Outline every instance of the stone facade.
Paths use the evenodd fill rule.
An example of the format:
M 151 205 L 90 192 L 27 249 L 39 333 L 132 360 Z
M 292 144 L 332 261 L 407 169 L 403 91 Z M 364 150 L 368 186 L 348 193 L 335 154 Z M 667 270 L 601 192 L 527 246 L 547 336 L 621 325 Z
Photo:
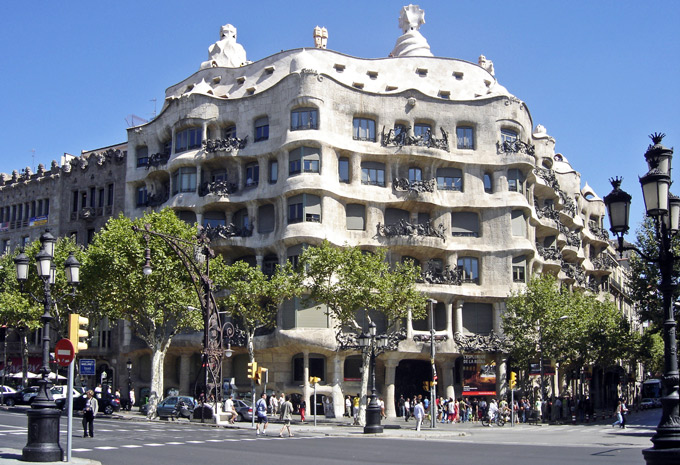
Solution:
M 540 124 L 535 126 L 526 104 L 498 83 L 490 60 L 480 58 L 480 64 L 432 56 L 426 41 L 416 29 L 425 21 L 405 17 L 399 25 L 417 24 L 399 40 L 390 58 L 362 60 L 320 47 L 285 51 L 239 67 L 202 66 L 196 74 L 167 89 L 165 104 L 157 119 L 128 131 L 126 214 L 135 218 L 148 209 L 173 208 L 181 218 L 214 229 L 214 249 L 232 261 L 243 259 L 268 271 L 275 264 L 295 259 L 305 245 L 315 245 L 326 239 L 337 246 L 356 245 L 369 250 L 386 246 L 391 261 L 413 259 L 424 269 L 420 289 L 436 300 L 434 315 L 440 394 L 451 398 L 465 394 L 464 355 L 478 354 L 495 367 L 495 393 L 504 393 L 506 386 L 500 319 L 509 292 L 521 289 L 532 274 L 550 271 L 566 284 L 599 292 L 617 265 L 603 226 L 605 204 L 587 185 L 582 188 L 580 176 L 563 155 L 554 152 L 555 142 Z M 334 324 L 320 308 L 302 308 L 296 301 L 282 307 L 275 332 L 255 338 L 256 360 L 269 369 L 269 389 L 311 396 L 309 375 L 322 378 L 317 393 L 332 396 L 336 415 L 343 414 L 343 396 L 359 392 L 358 352 L 339 350 Z M 407 320 L 398 347 L 378 357 L 378 390 L 385 399 L 388 415 L 395 415 L 394 396 L 418 394 L 429 368 L 430 322 Z M 187 391 L 200 348 L 200 339 L 185 336 L 170 348 L 166 384 Z M 225 377 L 233 377 L 240 388 L 248 391 L 245 351 L 225 361 Z M 386 331 L 385 322 L 378 319 L 378 331 Z M 211 60 L 222 62 L 211 47 Z

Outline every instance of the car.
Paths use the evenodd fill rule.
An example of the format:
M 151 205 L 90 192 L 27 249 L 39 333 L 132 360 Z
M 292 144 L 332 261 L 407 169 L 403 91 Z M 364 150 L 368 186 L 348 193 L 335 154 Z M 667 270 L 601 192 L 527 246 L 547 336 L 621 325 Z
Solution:
M 66 398 L 68 391 L 67 387 L 62 385 L 57 385 L 59 386 L 54 386 L 50 389 L 52 396 L 55 401 L 58 399 Z M 75 388 L 72 389 L 74 399 L 82 395 L 82 393 Z
M 10 386 L 0 385 L 0 395 L 2 395 L 2 399 L 5 400 L 9 398 L 14 396 L 14 394 L 18 391 Z
M 99 412 L 110 415 L 114 412 L 120 411 L 121 407 L 120 400 L 110 395 L 105 395 L 98 399 Z M 81 395 L 76 398 L 74 393 L 73 404 L 73 412 L 83 411 L 87 397 L 88 396 Z M 66 406 L 67 398 L 65 397 L 55 400 L 58 408 L 65 410 Z
M 234 405 L 237 415 L 236 421 L 252 421 L 253 415 L 252 403 L 250 400 L 242 399 L 233 399 Z
M 639 406 L 643 409 L 649 409 L 655 407 L 655 405 L 653 399 L 647 398 L 643 398 Z
M 32 386 L 23 389 L 19 391 L 5 395 L 5 405 L 12 406 L 18 404 L 29 404 L 32 402 L 33 398 L 37 396 L 39 390 L 38 386 Z
M 193 416 L 193 413 L 198 404 L 194 397 L 186 396 L 168 396 L 158 404 L 156 412 L 157 416 L 161 418 L 169 418 L 174 416 L 175 409 L 179 402 L 183 402 L 186 404 L 190 414 L 190 420 Z

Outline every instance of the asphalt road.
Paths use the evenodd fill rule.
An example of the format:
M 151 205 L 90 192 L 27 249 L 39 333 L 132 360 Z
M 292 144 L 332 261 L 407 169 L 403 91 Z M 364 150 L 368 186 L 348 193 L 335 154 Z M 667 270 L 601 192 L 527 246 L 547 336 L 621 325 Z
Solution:
M 79 417 L 74 420 L 73 456 L 98 460 L 104 465 L 195 464 L 229 463 L 289 465 L 348 464 L 466 464 L 557 464 L 643 464 L 641 450 L 650 446 L 649 438 L 660 411 L 651 411 L 637 416 L 626 430 L 614 429 L 606 424 L 592 425 L 526 426 L 495 428 L 484 428 L 478 425 L 448 425 L 452 434 L 446 434 L 442 426 L 436 440 L 425 429 L 417 437 L 412 429 L 386 433 L 382 438 L 358 434 L 358 429 L 293 427 L 295 436 L 291 438 L 278 438 L 279 424 L 271 423 L 266 437 L 256 437 L 252 429 L 227 429 L 187 423 L 134 421 L 128 419 L 96 418 L 94 438 L 83 438 Z M 24 413 L 1 411 L 0 416 L 0 446 L 20 449 L 26 444 L 26 417 Z M 66 447 L 66 417 L 62 421 L 62 447 Z M 459 431 L 465 431 L 465 436 L 458 436 Z

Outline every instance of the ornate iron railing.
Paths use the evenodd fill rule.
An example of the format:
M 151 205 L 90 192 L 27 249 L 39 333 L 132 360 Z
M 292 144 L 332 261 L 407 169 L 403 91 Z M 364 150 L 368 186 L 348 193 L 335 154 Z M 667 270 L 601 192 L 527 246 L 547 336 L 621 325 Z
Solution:
M 397 224 L 386 224 L 378 223 L 377 228 L 377 234 L 383 237 L 406 236 L 424 236 L 437 237 L 445 241 L 445 228 L 443 224 L 436 225 L 435 227 L 429 219 L 426 223 L 421 223 L 413 224 L 404 220 L 400 220 Z
M 393 181 L 393 186 L 396 191 L 418 193 L 428 192 L 429 193 L 433 193 L 435 189 L 436 183 L 435 178 L 423 181 L 410 181 L 405 178 L 395 178 Z
M 206 152 L 211 153 L 219 151 L 224 151 L 229 152 L 245 148 L 248 140 L 248 136 L 244 137 L 246 138 L 240 139 L 236 137 L 231 137 L 223 139 L 210 139 L 202 141 L 203 148 Z
M 411 136 L 409 134 L 410 127 L 397 131 L 397 128 L 391 129 L 386 133 L 383 125 L 381 137 L 381 145 L 385 147 L 390 146 L 421 146 L 449 151 L 448 134 L 444 129 L 440 127 L 442 138 L 436 138 L 430 129 L 425 135 Z
M 521 141 L 522 140 L 516 140 L 514 141 L 502 141 L 497 142 L 497 149 L 498 153 L 520 153 L 532 156 L 535 154 L 535 146 Z
M 154 153 L 148 157 L 148 161 L 147 168 L 160 166 L 161 165 L 166 164 L 170 157 L 170 153 Z
M 552 260 L 561 261 L 563 258 L 562 253 L 555 247 L 546 247 L 536 243 L 536 246 L 538 253 L 543 259 L 548 260 Z
M 213 240 L 217 238 L 222 238 L 224 239 L 236 237 L 248 237 L 252 236 L 253 230 L 253 225 L 251 224 L 246 227 L 240 227 L 232 223 L 226 225 L 212 226 L 209 225 L 204 228 L 209 239 Z
M 226 181 L 220 181 L 206 182 L 201 185 L 199 189 L 199 196 L 204 196 L 209 194 L 213 194 L 221 196 L 225 196 L 234 193 L 238 191 L 238 185 L 234 183 L 231 183 L 225 180 Z
M 454 333 L 453 337 L 454 341 L 462 352 L 503 352 L 507 351 L 509 341 L 506 336 L 491 331 L 489 334 L 473 334 L 465 335 L 459 332 Z
M 464 277 L 463 269 L 459 267 L 451 268 L 448 264 L 442 269 L 433 263 L 428 261 L 427 269 L 421 273 L 421 276 L 418 282 L 432 284 L 439 284 L 460 285 L 463 283 Z
M 586 283 L 585 273 L 583 269 L 578 265 L 573 263 L 563 262 L 561 268 L 567 277 L 574 279 L 578 283 L 582 285 Z

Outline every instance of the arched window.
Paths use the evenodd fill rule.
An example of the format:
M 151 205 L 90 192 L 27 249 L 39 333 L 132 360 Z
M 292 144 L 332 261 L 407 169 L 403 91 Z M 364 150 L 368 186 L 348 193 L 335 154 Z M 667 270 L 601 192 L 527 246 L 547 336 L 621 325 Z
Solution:
M 267 140 L 269 136 L 269 126 L 268 117 L 265 116 L 257 119 L 254 123 L 254 130 L 255 134 L 254 141 L 257 142 Z
M 291 131 L 309 129 L 318 129 L 318 109 L 314 108 L 299 108 L 291 111 Z

